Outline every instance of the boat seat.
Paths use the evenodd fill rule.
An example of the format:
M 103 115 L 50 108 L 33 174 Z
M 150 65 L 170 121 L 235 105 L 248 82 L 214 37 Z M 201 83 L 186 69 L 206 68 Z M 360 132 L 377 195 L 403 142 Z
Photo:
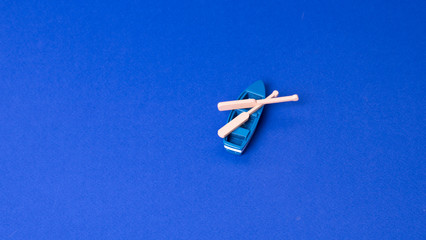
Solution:
M 249 110 L 245 109 L 236 109 L 236 111 L 238 114 L 238 115 L 242 113 L 242 112 L 246 112 Z M 254 117 L 256 118 L 258 115 L 258 111 L 255 112 L 250 115 Z
M 238 127 L 238 128 L 234 130 L 231 134 L 238 137 L 243 138 L 245 139 L 249 134 L 250 132 L 251 131 L 244 128 Z

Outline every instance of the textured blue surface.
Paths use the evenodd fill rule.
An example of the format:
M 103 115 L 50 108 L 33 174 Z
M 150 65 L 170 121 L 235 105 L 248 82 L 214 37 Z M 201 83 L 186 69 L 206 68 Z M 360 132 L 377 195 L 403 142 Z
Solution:
M 118 1 L 114 3 L 105 1 L 0 1 L 0 239 L 411 239 L 425 239 L 426 207 L 425 147 L 426 11 L 425 1 L 326 1 L 257 1 L 217 1 L 192 3 L 188 1 Z M 299 93 L 300 102 L 267 106 L 254 136 L 244 155 L 237 157 L 226 152 L 216 132 L 226 121 L 228 113 L 216 111 L 217 101 L 232 99 L 251 83 L 260 79 L 264 80 L 269 93 L 275 88 L 283 95 Z

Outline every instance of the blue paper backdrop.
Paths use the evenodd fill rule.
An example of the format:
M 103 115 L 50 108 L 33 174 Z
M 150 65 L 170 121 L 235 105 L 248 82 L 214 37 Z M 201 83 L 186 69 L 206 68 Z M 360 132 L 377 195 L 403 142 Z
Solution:
M 0 239 L 421 239 L 425 239 L 426 205 L 425 149 L 426 1 L 115 1 L 1 1 L 0 10 Z M 235 99 L 249 84 L 260 79 L 265 81 L 268 93 L 277 88 L 282 96 L 299 93 L 300 102 L 267 106 L 255 135 L 245 154 L 239 157 L 226 153 L 216 132 L 225 122 L 228 113 L 216 111 L 216 102 Z

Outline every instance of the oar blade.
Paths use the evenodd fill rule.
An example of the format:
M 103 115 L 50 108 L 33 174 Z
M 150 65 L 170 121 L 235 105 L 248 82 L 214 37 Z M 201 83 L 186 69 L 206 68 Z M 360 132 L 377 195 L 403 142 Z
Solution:
M 219 102 L 217 106 L 219 111 L 224 111 L 229 110 L 246 108 L 250 108 L 256 105 L 256 100 L 254 99 L 245 99 L 243 100 L 227 101 L 223 102 Z
M 240 114 L 239 115 L 229 122 L 224 126 L 218 130 L 218 135 L 222 138 L 226 137 L 227 136 L 236 129 L 243 124 L 248 120 L 250 116 L 251 115 L 246 112 L 244 112 Z

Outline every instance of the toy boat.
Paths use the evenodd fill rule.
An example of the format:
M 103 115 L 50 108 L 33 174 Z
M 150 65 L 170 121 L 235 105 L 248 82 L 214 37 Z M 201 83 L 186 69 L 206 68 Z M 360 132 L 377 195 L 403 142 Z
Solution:
M 223 139 L 224 147 L 227 151 L 238 155 L 242 154 L 245 149 L 250 141 L 256 129 L 259 120 L 263 111 L 263 106 L 252 114 L 250 116 L 247 122 L 242 125 L 236 129 L 230 134 Z M 247 99 L 265 99 L 265 86 L 263 81 L 259 80 L 251 85 L 240 94 L 238 100 Z M 231 111 L 227 122 L 229 122 L 237 116 L 244 111 L 245 113 L 250 109 L 236 109 Z

